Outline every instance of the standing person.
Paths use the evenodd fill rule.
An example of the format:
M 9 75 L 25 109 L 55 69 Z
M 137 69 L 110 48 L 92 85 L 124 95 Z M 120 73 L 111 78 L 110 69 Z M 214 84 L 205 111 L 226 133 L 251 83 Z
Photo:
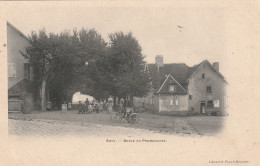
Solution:
M 127 108 L 128 108 L 128 99 L 126 99 L 128 98 L 124 99 L 123 105 L 123 109 L 122 110 L 124 114 L 123 113 L 123 117 L 125 117 Z
M 88 107 L 89 109 L 89 105 L 90 103 L 88 99 L 89 98 L 86 98 L 85 105 L 86 105 L 85 109 L 87 109 L 83 112 L 86 113 L 89 111 Z
M 72 104 L 69 100 L 68 105 L 68 109 L 70 112 L 72 108 Z
M 82 105 L 81 101 L 79 101 L 78 110 L 78 114 L 79 114 L 83 112 L 82 110 L 83 108 L 82 109 Z
M 109 113 L 112 113 L 113 109 L 113 100 L 108 100 L 107 105 L 107 109 Z
M 109 114 L 110 114 L 110 120 L 112 120 L 113 104 L 113 100 L 109 99 L 108 100 L 108 101 L 106 105 L 107 105 L 107 109 Z
M 121 98 L 119 103 L 120 111 L 123 107 L 124 105 L 124 100 L 125 99 Z
M 94 104 L 94 108 L 97 114 L 98 112 L 99 114 L 99 104 L 97 100 L 96 100 Z
M 98 105 L 99 112 L 102 112 L 103 108 L 103 101 L 100 101 Z
M 89 101 L 87 97 L 85 103 L 88 107 L 89 104 Z

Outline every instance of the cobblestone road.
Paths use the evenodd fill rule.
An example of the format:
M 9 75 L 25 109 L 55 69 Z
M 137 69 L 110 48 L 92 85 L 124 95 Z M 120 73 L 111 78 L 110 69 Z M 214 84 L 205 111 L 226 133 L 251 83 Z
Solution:
M 98 136 L 102 137 L 107 136 L 117 136 L 132 137 L 139 136 L 137 137 L 144 136 L 162 136 L 168 133 L 159 132 L 160 133 L 143 129 L 138 129 L 125 127 L 115 126 L 103 125 L 87 123 L 68 122 L 62 121 L 53 120 L 33 119 L 29 119 L 21 118 L 19 119 L 9 119 L 8 123 L 8 127 L 9 135 L 19 136 L 38 137 L 47 136 L 51 137 L 70 136 Z M 183 121 L 178 121 L 175 129 L 177 134 L 182 135 L 188 134 L 189 135 L 197 135 L 197 132 Z
M 124 127 L 112 126 L 94 124 L 84 123 L 77 123 L 67 122 L 48 120 L 19 120 L 9 119 L 8 124 L 9 135 L 24 136 L 34 136 L 38 137 L 45 136 L 51 136 L 49 137 L 55 136 L 55 137 L 71 135 L 74 136 L 85 136 L 83 135 L 92 136 L 102 136 L 100 137 L 109 136 L 127 136 L 125 137 L 134 136 L 146 136 L 159 134 L 160 133 L 155 133 L 151 131 L 140 129 L 128 128 Z

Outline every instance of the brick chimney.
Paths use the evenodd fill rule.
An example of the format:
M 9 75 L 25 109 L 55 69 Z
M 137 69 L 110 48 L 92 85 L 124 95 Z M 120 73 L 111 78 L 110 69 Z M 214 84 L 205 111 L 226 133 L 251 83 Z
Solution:
M 157 55 L 155 58 L 155 62 L 157 66 L 162 67 L 164 66 L 163 60 L 163 56 L 161 55 Z
M 217 71 L 219 71 L 219 62 L 214 62 L 213 65 L 214 69 Z
M 161 55 L 157 55 L 155 58 L 155 62 L 157 69 L 157 73 L 156 74 L 157 76 L 156 81 L 157 87 L 156 85 L 157 89 L 158 90 L 160 86 L 160 67 L 163 67 L 164 65 L 163 60 L 163 56 Z

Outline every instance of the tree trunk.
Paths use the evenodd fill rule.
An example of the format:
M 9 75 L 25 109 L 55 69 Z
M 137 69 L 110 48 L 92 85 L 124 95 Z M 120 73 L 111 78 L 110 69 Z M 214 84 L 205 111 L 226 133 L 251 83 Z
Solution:
M 133 95 L 130 95 L 130 99 L 133 104 Z
M 45 99 L 46 85 L 46 81 L 44 78 L 42 82 L 41 93 L 41 111 L 45 111 L 46 106 L 45 105 Z
M 121 97 L 118 97 L 118 102 L 116 103 L 120 104 Z
M 114 94 L 113 100 L 113 104 L 115 110 L 116 104 L 116 96 Z

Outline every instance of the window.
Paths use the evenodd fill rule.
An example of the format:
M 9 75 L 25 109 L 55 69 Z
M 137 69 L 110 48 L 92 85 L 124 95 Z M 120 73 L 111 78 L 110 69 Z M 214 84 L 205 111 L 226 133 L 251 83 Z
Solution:
M 211 86 L 207 86 L 207 93 L 212 93 L 212 89 Z
M 175 104 L 177 107 L 178 103 L 178 96 L 175 96 Z
M 170 105 L 173 105 L 174 101 L 173 103 L 173 96 L 171 96 L 170 101 Z
M 213 108 L 214 107 L 213 100 L 209 100 L 207 103 L 207 108 Z
M 16 77 L 16 64 L 14 63 L 8 63 L 8 77 Z
M 30 67 L 29 63 L 25 63 L 24 66 L 24 78 L 30 79 Z
M 169 92 L 174 92 L 175 90 L 175 85 L 171 85 L 173 84 L 169 85 Z
M 192 100 L 192 95 L 189 95 L 189 100 Z
M 202 76 L 203 80 L 205 78 L 205 74 L 203 72 Z

